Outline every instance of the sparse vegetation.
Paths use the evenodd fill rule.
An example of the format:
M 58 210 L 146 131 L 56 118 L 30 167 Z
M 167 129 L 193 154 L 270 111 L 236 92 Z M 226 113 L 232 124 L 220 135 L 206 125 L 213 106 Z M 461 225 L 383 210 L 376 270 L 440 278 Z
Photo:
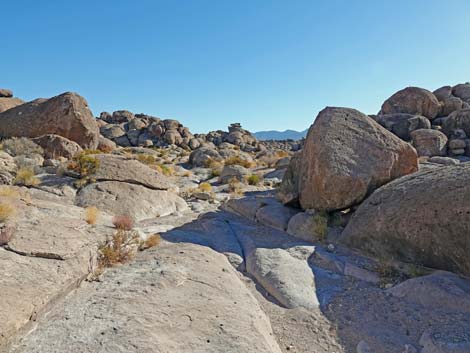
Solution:
M 160 173 L 166 176 L 170 176 L 174 175 L 175 172 L 172 166 L 167 165 L 163 164 L 156 164 L 155 167 L 156 170 Z
M 246 178 L 247 183 L 250 185 L 259 185 L 261 181 L 261 177 L 257 174 L 252 174 Z
M 94 206 L 90 206 L 85 209 L 85 219 L 87 223 L 91 225 L 95 225 L 97 223 L 98 215 L 99 217 L 99 212 L 98 208 Z
M 2 143 L 2 149 L 6 152 L 13 156 L 30 156 L 36 154 L 43 155 L 43 149 L 38 145 L 28 138 L 22 137 L 18 138 L 14 137 L 4 140 Z
M 17 172 L 14 182 L 15 185 L 28 186 L 26 187 L 36 186 L 40 184 L 40 183 L 39 179 L 35 176 L 34 170 L 30 168 L 20 168 Z
M 137 156 L 137 160 L 142 163 L 148 165 L 152 165 L 156 163 L 156 159 L 153 155 L 149 154 L 140 154 Z
M 237 195 L 241 195 L 243 194 L 242 189 L 242 185 L 240 181 L 236 178 L 234 177 L 232 178 L 231 178 L 227 184 L 228 186 L 228 191 L 233 194 Z
M 246 168 L 251 168 L 256 167 L 256 163 L 243 159 L 239 156 L 232 156 L 234 157 L 227 158 L 224 162 L 225 165 L 238 165 L 242 166 Z
M 0 189 L 0 197 L 15 198 L 19 198 L 20 196 L 20 194 L 15 188 L 7 186 L 1 186 Z
M 139 243 L 139 239 L 136 233 L 127 231 L 123 229 L 118 229 L 112 237 L 105 243 L 100 246 L 98 250 L 99 256 L 98 262 L 99 262 L 98 268 L 111 267 L 120 264 L 126 263 L 131 260 Z
M 161 241 L 161 237 L 160 234 L 152 234 L 144 241 L 140 243 L 139 250 L 142 251 L 159 245 Z
M 72 170 L 78 173 L 83 177 L 86 177 L 94 173 L 99 167 L 99 161 L 93 154 L 101 153 L 100 151 L 96 152 L 95 150 L 85 150 L 80 153 L 76 156 L 73 159 L 68 165 L 68 169 Z
M 3 223 L 15 215 L 16 211 L 16 209 L 12 206 L 10 204 L 4 203 L 0 203 L 0 222 Z
M 119 215 L 114 217 L 113 218 L 112 223 L 118 230 L 122 230 L 129 231 L 133 229 L 134 225 L 134 221 L 132 217 L 128 215 Z
M 220 176 L 221 173 L 223 168 L 223 164 L 220 162 L 210 158 L 206 163 L 206 167 L 210 169 L 211 169 L 211 177 L 216 177 Z
M 212 191 L 212 187 L 211 184 L 210 184 L 206 182 L 201 182 L 203 183 L 199 184 L 199 190 L 202 192 L 207 192 L 207 193 Z
M 376 268 L 376 270 L 380 278 L 379 286 L 381 287 L 385 287 L 389 284 L 393 284 L 400 276 L 400 274 L 393 264 L 393 262 L 389 259 L 383 257 L 381 258 L 380 258 Z
M 313 216 L 313 230 L 314 234 L 316 234 L 318 241 L 322 242 L 326 240 L 328 229 L 328 215 L 326 212 L 320 211 L 316 212 Z

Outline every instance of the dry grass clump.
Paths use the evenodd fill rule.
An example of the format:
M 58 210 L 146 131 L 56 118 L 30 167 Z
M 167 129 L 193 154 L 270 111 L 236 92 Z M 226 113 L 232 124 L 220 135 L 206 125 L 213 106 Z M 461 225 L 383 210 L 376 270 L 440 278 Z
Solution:
M 276 152 L 276 155 L 279 159 L 284 158 L 289 156 L 290 154 L 286 151 L 284 151 L 280 150 Z
M 31 168 L 27 168 L 23 167 L 18 170 L 15 177 L 14 181 L 13 181 L 15 185 L 27 186 L 28 187 L 35 186 L 39 185 L 40 182 L 38 178 L 36 178 L 34 170 Z
M 161 241 L 161 237 L 160 234 L 152 234 L 144 241 L 140 243 L 139 250 L 141 251 L 154 247 L 158 246 L 159 245 Z
M 152 165 L 156 163 L 156 159 L 153 155 L 149 154 L 140 154 L 137 156 L 137 160 L 142 163 L 148 165 Z
M 0 222 L 3 223 L 5 222 L 16 214 L 16 209 L 12 206 L 6 203 L 0 203 Z
M 242 187 L 242 183 L 235 177 L 234 177 L 230 179 L 227 184 L 229 192 L 235 195 L 243 195 Z
M 15 229 L 13 226 L 4 226 L 0 231 L 0 247 L 9 243 L 13 237 Z
M 256 167 L 256 163 L 252 161 L 250 161 L 243 159 L 239 156 L 234 156 L 226 159 L 224 162 L 225 165 L 238 165 L 242 166 L 246 168 L 252 168 Z
M 97 221 L 99 215 L 99 211 L 98 208 L 94 206 L 90 206 L 85 209 L 85 220 L 88 224 L 93 225 L 94 225 L 98 222 Z
M 258 174 L 252 174 L 246 178 L 246 182 L 250 185 L 259 185 L 262 179 Z
M 139 239 L 136 233 L 127 231 L 123 229 L 118 229 L 114 235 L 105 243 L 101 245 L 98 250 L 99 257 L 98 261 L 99 263 L 98 268 L 109 267 L 126 263 L 131 260 L 139 243 Z
M 158 172 L 166 176 L 171 176 L 175 174 L 174 168 L 171 166 L 163 164 L 156 164 L 154 167 Z
M 134 226 L 134 221 L 132 217 L 128 215 L 116 215 L 118 216 L 114 216 L 112 222 L 115 228 L 119 230 L 123 230 L 128 231 L 132 230 Z
M 276 155 L 270 154 L 266 154 L 258 159 L 259 163 L 263 165 L 264 166 L 271 168 L 275 166 L 277 162 L 277 161 L 281 158 Z
M 203 182 L 201 183 L 200 183 L 198 188 L 201 192 L 205 192 L 207 193 L 212 191 L 212 185 L 207 182 Z
M 209 158 L 207 162 L 205 164 L 207 168 L 211 169 L 211 177 L 216 177 L 220 176 L 221 173 L 224 165 L 220 162 L 211 158 Z
M 2 142 L 2 149 L 8 153 L 13 156 L 19 156 L 23 155 L 28 156 L 35 154 L 43 155 L 44 152 L 42 148 L 31 140 L 27 138 L 23 137 L 18 138 L 14 137 L 13 138 L 7 139 Z
M 20 193 L 15 189 L 11 187 L 5 186 L 0 186 L 0 197 L 13 198 L 18 198 L 20 197 Z

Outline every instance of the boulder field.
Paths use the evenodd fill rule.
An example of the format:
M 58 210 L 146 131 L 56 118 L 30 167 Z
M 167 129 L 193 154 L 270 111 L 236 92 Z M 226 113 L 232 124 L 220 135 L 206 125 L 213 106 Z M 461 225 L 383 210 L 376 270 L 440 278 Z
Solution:
M 319 113 L 303 141 L 259 141 L 237 122 L 226 130 L 193 135 L 180 121 L 119 110 L 94 118 L 84 99 L 73 92 L 25 103 L 15 99 L 11 90 L 0 89 L 0 265 L 0 351 L 7 353 L 111 352 L 116 353 L 168 352 L 365 353 L 470 353 L 470 236 L 470 165 L 469 124 L 470 83 L 430 90 L 414 87 L 403 88 L 385 101 L 377 115 L 367 115 L 350 108 L 328 107 Z

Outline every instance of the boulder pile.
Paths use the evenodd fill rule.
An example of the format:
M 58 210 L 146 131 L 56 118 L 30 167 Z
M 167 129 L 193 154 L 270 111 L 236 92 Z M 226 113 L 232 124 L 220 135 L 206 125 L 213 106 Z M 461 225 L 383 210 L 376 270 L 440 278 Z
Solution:
M 432 92 L 422 88 L 414 87 L 408 87 L 395 93 L 383 103 L 382 108 L 378 115 L 372 117 L 381 125 L 405 141 L 411 142 L 416 149 L 420 157 L 445 156 L 455 157 L 460 160 L 467 160 L 470 156 L 470 134 L 470 82 L 453 86 L 444 86 Z

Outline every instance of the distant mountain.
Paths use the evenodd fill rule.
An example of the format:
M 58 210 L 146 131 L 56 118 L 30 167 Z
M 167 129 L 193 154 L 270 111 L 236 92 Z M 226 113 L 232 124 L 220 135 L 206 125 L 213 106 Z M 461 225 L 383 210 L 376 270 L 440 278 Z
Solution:
M 277 131 L 274 130 L 270 131 L 262 131 L 253 133 L 253 134 L 257 139 L 262 140 L 288 140 L 286 139 L 299 140 L 307 135 L 308 129 L 305 130 L 300 132 L 298 131 L 293 130 Z

